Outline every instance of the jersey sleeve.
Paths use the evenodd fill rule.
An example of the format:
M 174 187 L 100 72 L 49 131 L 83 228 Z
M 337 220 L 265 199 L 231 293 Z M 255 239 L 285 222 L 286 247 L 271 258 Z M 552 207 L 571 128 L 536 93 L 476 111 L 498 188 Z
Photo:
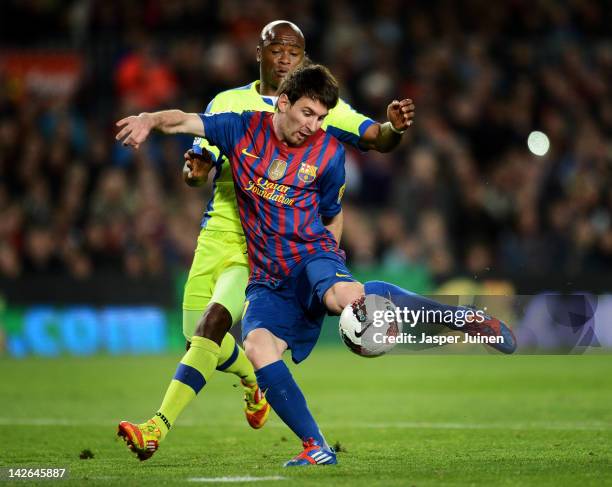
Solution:
M 356 111 L 346 102 L 340 99 L 337 104 L 329 113 L 324 122 L 323 127 L 326 131 L 342 142 L 353 146 L 362 151 L 359 141 L 367 129 L 375 123 L 372 119 Z
M 345 186 L 345 151 L 341 144 L 338 144 L 337 152 L 333 159 L 329 162 L 327 169 L 323 174 L 319 184 L 320 198 L 320 203 L 319 214 L 325 217 L 332 217 L 338 214 L 341 209 L 341 202 Z
M 202 154 L 204 150 L 209 152 L 214 163 L 216 164 L 220 161 L 218 161 L 220 153 L 219 149 L 215 146 L 211 144 L 204 138 L 199 137 L 195 137 L 192 144 L 192 150 L 197 154 Z M 215 97 L 208 105 L 204 113 L 208 114 L 213 113 L 216 109 L 215 105 L 217 104 L 217 97 Z
M 223 112 L 219 113 L 200 113 L 199 115 L 203 123 L 205 136 L 207 141 L 218 148 L 224 154 L 229 155 L 243 132 L 243 117 L 233 112 Z

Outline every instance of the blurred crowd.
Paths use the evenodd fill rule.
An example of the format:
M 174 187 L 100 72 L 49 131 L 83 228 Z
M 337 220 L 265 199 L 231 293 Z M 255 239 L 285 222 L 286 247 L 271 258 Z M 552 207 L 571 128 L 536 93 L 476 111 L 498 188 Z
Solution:
M 156 275 L 190 266 L 200 222 L 211 188 L 191 189 L 182 183 L 182 154 L 190 145 L 190 138 L 154 138 L 141 152 L 129 151 L 115 144 L 113 122 L 127 114 L 171 107 L 200 112 L 217 92 L 258 79 L 255 48 L 260 28 L 274 18 L 293 20 L 305 33 L 308 56 L 329 66 L 342 83 L 342 96 L 358 110 L 384 122 L 386 106 L 393 98 L 410 97 L 416 102 L 416 123 L 393 154 L 348 151 L 344 242 L 351 267 L 425 268 L 437 282 L 454 275 L 510 274 L 535 275 L 611 272 L 612 268 L 612 68 L 611 11 L 604 2 L 517 0 L 491 3 L 484 0 L 415 2 L 381 0 L 374 2 L 333 1 L 325 2 L 153 0 L 143 1 L 8 1 L 0 5 L 0 53 L 18 50 L 68 51 L 77 53 L 84 63 L 75 89 L 55 94 L 18 89 L 6 72 L 0 74 L 0 275 L 13 278 L 27 273 L 68 274 L 80 278 L 103 272 L 120 272 L 132 276 Z M 533 129 L 546 133 L 551 148 L 542 158 L 528 151 L 526 139 Z

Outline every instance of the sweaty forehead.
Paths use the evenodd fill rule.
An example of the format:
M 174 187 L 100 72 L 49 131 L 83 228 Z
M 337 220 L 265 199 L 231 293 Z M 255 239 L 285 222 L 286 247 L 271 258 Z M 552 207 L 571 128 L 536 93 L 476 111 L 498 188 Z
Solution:
M 274 44 L 293 46 L 304 49 L 304 40 L 302 36 L 297 34 L 295 31 L 287 26 L 278 26 L 278 27 L 270 29 L 263 34 L 262 45 L 265 47 Z

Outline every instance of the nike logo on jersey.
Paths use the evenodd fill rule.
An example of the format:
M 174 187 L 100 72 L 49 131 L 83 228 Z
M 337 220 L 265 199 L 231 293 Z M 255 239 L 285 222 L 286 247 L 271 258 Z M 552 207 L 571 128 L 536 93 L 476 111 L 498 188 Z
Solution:
M 336 273 L 336 277 L 352 277 L 348 274 L 341 274 L 337 272 Z
M 242 151 L 243 154 L 257 159 L 260 157 L 258 156 L 248 152 L 246 148 L 245 147 Z

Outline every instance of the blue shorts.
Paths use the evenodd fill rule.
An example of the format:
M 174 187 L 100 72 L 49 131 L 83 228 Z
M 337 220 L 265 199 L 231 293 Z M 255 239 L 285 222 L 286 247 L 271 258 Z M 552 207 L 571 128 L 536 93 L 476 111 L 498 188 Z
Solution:
M 337 282 L 351 282 L 355 281 L 341 258 L 335 254 L 329 253 L 315 256 L 299 264 L 286 279 L 273 288 L 263 283 L 252 283 L 247 287 L 245 309 L 242 321 L 242 333 L 243 341 L 253 329 L 263 328 L 268 330 L 277 337 L 283 339 L 291 350 L 294 363 L 302 362 L 311 352 L 319 337 L 323 321 L 327 311 L 323 303 L 323 297 L 326 291 Z

